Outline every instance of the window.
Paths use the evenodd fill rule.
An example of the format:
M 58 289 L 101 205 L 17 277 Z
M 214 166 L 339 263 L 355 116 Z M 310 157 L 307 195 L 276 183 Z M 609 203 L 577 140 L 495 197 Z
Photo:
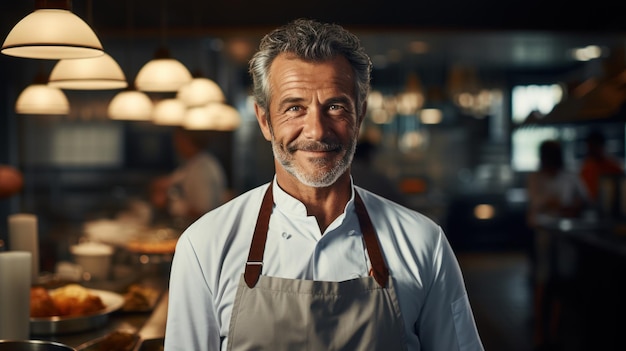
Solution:
M 511 165 L 514 171 L 533 171 L 537 169 L 539 164 L 539 146 L 542 141 L 549 139 L 559 139 L 559 130 L 554 127 L 532 127 L 530 128 L 524 128 L 516 130 L 512 135 L 511 144 L 512 142 L 512 152 Z
M 546 115 L 553 109 L 556 104 L 560 102 L 563 96 L 563 88 L 558 84 L 547 84 L 545 85 L 517 85 L 512 89 L 511 102 L 512 111 L 511 115 L 513 123 L 518 125 L 523 123 L 531 113 L 537 112 L 541 115 Z M 548 126 L 530 126 L 517 129 L 511 134 L 511 166 L 513 170 L 523 172 L 536 170 L 539 163 L 538 151 L 540 143 L 547 139 L 560 139 L 560 131 L 556 127 Z
M 51 164 L 59 166 L 119 166 L 122 161 L 122 134 L 120 129 L 114 124 L 101 124 L 65 123 L 59 125 L 53 129 L 51 152 Z
M 550 112 L 557 103 L 560 102 L 563 96 L 563 90 L 561 86 L 557 84 L 552 84 L 548 85 L 519 85 L 514 87 L 512 91 L 512 119 L 515 124 L 520 124 L 528 117 L 531 112 L 536 111 L 544 115 Z

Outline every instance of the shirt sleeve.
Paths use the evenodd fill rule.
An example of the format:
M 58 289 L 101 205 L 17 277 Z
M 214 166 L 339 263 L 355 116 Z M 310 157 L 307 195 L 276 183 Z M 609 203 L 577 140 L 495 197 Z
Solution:
M 421 315 L 416 326 L 423 351 L 484 351 L 477 329 L 460 268 L 457 260 L 441 228 L 432 263 L 433 275 L 430 288 L 423 305 Z
M 214 299 L 213 295 L 206 282 L 194 248 L 188 238 L 183 234 L 179 239 L 172 264 L 169 289 L 168 311 L 164 347 L 168 351 L 215 351 L 220 350 L 220 336 Z

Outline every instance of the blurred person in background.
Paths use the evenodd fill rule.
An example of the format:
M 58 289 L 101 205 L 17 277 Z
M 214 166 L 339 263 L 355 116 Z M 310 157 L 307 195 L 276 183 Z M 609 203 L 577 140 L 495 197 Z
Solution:
M 173 133 L 173 142 L 176 153 L 180 157 L 181 165 L 169 175 L 157 178 L 150 185 L 151 202 L 157 210 L 164 210 L 175 222 L 176 227 L 183 229 L 202 215 L 227 201 L 229 197 L 225 172 L 219 160 L 207 150 L 210 140 L 209 131 L 199 131 L 187 130 L 178 126 Z
M 535 172 L 528 175 L 527 186 L 529 201 L 528 221 L 530 226 L 534 228 L 543 220 L 547 220 L 564 217 L 578 217 L 589 203 L 590 198 L 587 190 L 575 172 L 567 171 L 564 164 L 562 147 L 559 141 L 553 140 L 546 140 L 539 145 L 539 169 Z
M 582 182 L 576 173 L 565 169 L 561 143 L 556 140 L 546 140 L 541 143 L 539 149 L 539 169 L 527 176 L 527 189 L 529 204 L 528 213 L 528 225 L 533 229 L 534 239 L 531 256 L 533 264 L 534 300 L 534 341 L 539 350 L 543 347 L 549 347 L 550 343 L 554 340 L 557 329 L 561 304 L 559 297 L 562 293 L 562 282 L 554 279 L 556 270 L 562 269 L 567 270 L 572 268 L 572 258 L 567 256 L 567 247 L 559 246 L 561 256 L 556 260 L 552 255 L 555 243 L 550 233 L 542 229 L 542 225 L 564 217 L 571 218 L 580 216 L 589 203 L 589 197 Z
M 615 159 L 610 156 L 606 151 L 606 139 L 603 133 L 597 130 L 593 130 L 586 137 L 587 154 L 583 161 L 580 170 L 580 175 L 586 187 L 592 201 L 597 204 L 599 200 L 599 187 L 601 177 L 609 175 L 620 175 L 624 174 L 623 166 Z
M 424 215 L 386 199 L 354 184 L 350 169 L 366 107 L 367 96 L 370 86 L 371 62 L 356 36 L 337 25 L 301 19 L 279 28 L 264 37 L 249 66 L 252 75 L 256 117 L 263 136 L 272 145 L 275 173 L 271 181 L 248 191 L 203 216 L 186 229 L 178 241 L 170 275 L 165 350 L 380 350 L 479 351 L 483 350 L 458 262 L 441 227 Z

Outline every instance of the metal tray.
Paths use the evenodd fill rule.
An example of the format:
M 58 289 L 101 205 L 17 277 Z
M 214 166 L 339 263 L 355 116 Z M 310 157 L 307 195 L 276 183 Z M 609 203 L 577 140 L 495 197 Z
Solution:
M 110 314 L 123 306 L 125 298 L 121 295 L 113 292 L 103 290 L 89 289 L 90 293 L 99 296 L 106 308 L 98 313 L 84 316 L 77 316 L 65 317 L 59 316 L 30 318 L 30 332 L 34 335 L 54 335 L 79 332 L 99 328 L 105 325 L 108 321 Z

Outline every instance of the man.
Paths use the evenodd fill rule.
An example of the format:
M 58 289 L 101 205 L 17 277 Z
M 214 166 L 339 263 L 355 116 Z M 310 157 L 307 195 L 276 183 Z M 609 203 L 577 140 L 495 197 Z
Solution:
M 245 193 L 205 215 L 189 227 L 179 239 L 171 271 L 168 316 L 165 341 L 165 350 L 482 350 L 458 263 L 440 227 L 424 216 L 354 185 L 350 175 L 350 166 L 365 112 L 372 63 L 356 37 L 338 26 L 306 20 L 297 20 L 265 36 L 249 65 L 254 87 L 256 116 L 264 136 L 272 144 L 276 173 L 273 181 Z
M 576 266 L 576 262 L 571 261 L 571 255 L 556 255 L 556 262 L 552 262 L 555 250 L 572 250 L 568 242 L 561 240 L 553 240 L 554 234 L 547 231 L 542 228 L 546 223 L 562 217 L 579 217 L 590 201 L 587 191 L 582 181 L 577 174 L 566 169 L 564 163 L 562 145 L 558 140 L 548 139 L 541 143 L 539 149 L 539 170 L 528 174 L 526 186 L 528 197 L 527 223 L 533 231 L 533 244 L 531 253 L 534 284 L 534 337 L 535 349 L 546 348 L 554 342 L 560 321 L 560 314 L 562 298 L 559 293 L 563 282 L 555 277 L 568 276 L 572 273 L 562 268 Z
M 228 198 L 226 175 L 218 159 L 206 150 L 210 140 L 208 131 L 202 131 L 186 130 L 182 128 L 176 128 L 173 134 L 173 142 L 175 150 L 181 161 L 181 165 L 169 175 L 155 179 L 150 185 L 151 202 L 158 209 L 166 210 L 168 215 L 180 223 L 174 224 L 185 227 L 205 213 L 224 203 Z

